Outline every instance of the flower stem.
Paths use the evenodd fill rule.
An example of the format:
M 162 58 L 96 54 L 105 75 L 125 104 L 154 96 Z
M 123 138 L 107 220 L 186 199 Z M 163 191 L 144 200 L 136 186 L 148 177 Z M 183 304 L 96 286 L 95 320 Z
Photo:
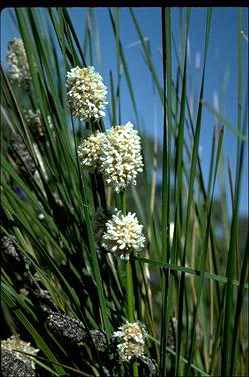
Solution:
M 128 314 L 128 318 L 129 322 L 134 322 L 135 318 L 135 310 L 134 299 L 133 282 L 132 275 L 131 262 L 129 259 L 127 262 L 127 298 Z M 132 363 L 132 369 L 133 373 L 132 374 L 133 377 L 138 377 L 138 367 L 136 361 L 135 361 L 133 362 Z
M 127 267 L 126 265 L 127 271 L 127 308 L 128 318 L 129 322 L 134 322 L 135 318 L 135 311 L 134 294 L 133 285 L 132 270 L 130 258 L 127 262 Z M 126 196 L 124 192 L 121 192 L 120 196 L 121 202 L 121 206 L 123 214 L 126 215 L 127 212 L 126 207 Z M 132 372 L 133 370 L 132 376 L 134 377 L 138 377 L 138 367 L 136 362 L 132 362 Z
M 128 319 L 130 322 L 134 321 L 134 300 L 133 283 L 132 274 L 131 263 L 129 259 L 127 262 L 126 270 L 127 280 L 126 284 L 127 294 L 127 309 Z M 125 192 L 121 192 L 120 195 L 121 206 L 123 214 L 126 215 L 126 197 Z
M 128 318 L 129 322 L 135 321 L 134 320 L 134 298 L 133 285 L 132 276 L 131 263 L 129 259 L 127 262 L 127 302 L 128 314 Z
M 126 196 L 124 191 L 123 190 L 120 194 L 120 199 L 121 209 L 123 214 L 126 215 Z

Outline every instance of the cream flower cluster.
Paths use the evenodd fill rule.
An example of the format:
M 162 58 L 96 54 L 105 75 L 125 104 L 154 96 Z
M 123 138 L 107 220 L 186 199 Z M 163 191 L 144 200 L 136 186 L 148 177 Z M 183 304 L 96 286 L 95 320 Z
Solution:
M 136 185 L 136 178 L 138 173 L 142 172 L 143 166 L 140 137 L 131 122 L 126 123 L 128 124 L 115 126 L 104 133 L 97 133 L 96 135 L 92 135 L 83 141 L 78 150 L 80 160 L 82 165 L 87 167 L 96 168 L 102 173 L 107 185 L 112 186 L 116 193 L 125 190 L 128 185 Z
M 143 227 L 138 221 L 135 213 L 130 212 L 126 215 L 124 215 L 119 211 L 116 210 L 116 213 L 112 217 L 106 224 L 106 230 L 103 236 L 102 246 L 108 251 L 119 254 L 121 258 L 128 260 L 130 252 L 137 252 L 141 251 L 144 247 L 145 242 L 145 238 L 142 231 Z
M 103 82 L 102 76 L 98 73 L 95 70 L 92 66 L 84 68 L 81 68 L 77 66 L 77 67 L 71 69 L 67 74 L 67 95 L 68 99 L 72 112 L 72 114 L 82 120 L 90 121 L 91 120 L 97 120 L 105 116 L 104 108 L 107 103 L 107 89 Z
M 82 141 L 78 148 L 78 154 L 80 161 L 81 165 L 90 168 L 96 168 L 100 166 L 100 155 L 103 143 L 103 141 L 105 137 L 104 133 L 98 132 L 96 134 L 92 134 L 87 138 Z
M 1 348 L 12 352 L 15 356 L 17 358 L 21 360 L 25 363 L 30 365 L 34 370 L 35 368 L 35 363 L 30 357 L 25 355 L 25 354 L 18 352 L 13 351 L 15 350 L 25 352 L 26 352 L 35 356 L 39 351 L 39 349 L 36 349 L 31 346 L 29 342 L 26 342 L 20 339 L 19 335 L 15 336 L 16 335 L 12 335 L 11 337 L 6 340 L 2 340 L 1 343 Z
M 136 180 L 137 174 L 143 171 L 143 163 L 142 159 L 140 137 L 131 122 L 129 122 L 123 126 L 119 125 L 114 127 L 106 132 L 107 142 L 103 144 L 103 146 L 100 157 L 101 165 L 101 169 L 105 180 L 109 185 L 113 187 L 116 192 L 123 190 L 130 185 L 136 185 Z
M 129 361 L 133 358 L 141 357 L 144 353 L 145 339 L 147 334 L 142 325 L 138 321 L 133 323 L 127 323 L 120 327 L 119 327 L 118 331 L 114 332 L 113 337 L 117 339 L 118 344 L 117 347 L 119 356 L 122 361 Z
M 15 82 L 19 87 L 24 86 L 28 86 L 31 80 L 31 77 L 27 57 L 22 39 L 15 38 L 9 42 L 7 56 L 7 61 L 9 65 L 9 71 L 8 69 L 9 76 L 11 81 Z

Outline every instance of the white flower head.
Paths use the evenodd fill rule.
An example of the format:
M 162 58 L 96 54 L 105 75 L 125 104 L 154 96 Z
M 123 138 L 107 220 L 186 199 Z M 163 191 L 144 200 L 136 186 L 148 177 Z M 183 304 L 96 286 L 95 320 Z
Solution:
M 16 335 L 12 335 L 11 337 L 6 340 L 2 340 L 1 343 L 1 348 L 12 352 L 15 356 L 17 358 L 21 360 L 25 363 L 30 365 L 34 370 L 35 368 L 35 363 L 33 359 L 27 355 L 24 354 L 20 352 L 15 352 L 18 351 L 26 352 L 33 355 L 34 357 L 39 351 L 39 349 L 36 349 L 31 346 L 29 342 L 26 342 L 20 339 L 19 335 L 15 336 Z
M 100 161 L 100 156 L 102 148 L 103 141 L 105 138 L 105 134 L 98 131 L 97 132 L 97 133 L 91 135 L 83 140 L 81 144 L 79 145 L 78 150 L 78 154 L 80 161 L 81 165 L 90 168 L 95 168 L 99 167 Z
M 109 185 L 117 192 L 124 190 L 130 185 L 136 185 L 136 180 L 137 174 L 143 171 L 143 166 L 140 137 L 131 122 L 126 123 L 128 124 L 115 126 L 106 132 L 106 138 L 102 146 L 100 157 L 101 164 L 100 167 L 102 173 L 105 181 Z
M 92 135 L 85 139 L 83 141 L 78 148 L 78 153 L 82 166 L 93 168 L 98 168 L 99 172 L 101 172 L 106 183 L 113 188 L 116 193 L 126 189 L 130 185 L 136 185 L 137 174 L 143 171 L 143 166 L 140 137 L 131 122 L 124 125 L 117 125 L 103 133 L 98 132 L 94 135 Z
M 145 244 L 145 238 L 142 231 L 143 227 L 138 221 L 135 213 L 130 212 L 126 215 L 124 215 L 119 211 L 116 210 L 116 213 L 112 217 L 106 224 L 106 231 L 103 235 L 102 245 L 106 250 L 121 256 L 124 259 L 128 259 L 131 252 L 137 253 L 143 249 Z
M 15 82 L 19 87 L 23 86 L 28 87 L 31 80 L 31 77 L 27 57 L 25 50 L 24 45 L 22 40 L 18 38 L 15 38 L 9 42 L 8 47 L 7 58 L 7 62 L 9 65 L 8 73 L 11 81 Z
M 73 115 L 81 120 L 89 121 L 92 120 L 97 120 L 105 116 L 104 108 L 107 103 L 107 89 L 103 82 L 102 76 L 98 73 L 95 70 L 92 66 L 84 68 L 81 68 L 77 66 L 77 67 L 71 69 L 67 74 L 67 80 L 66 84 L 67 88 L 67 96 Z
M 119 356 L 122 361 L 129 361 L 134 358 L 142 357 L 144 353 L 145 339 L 147 334 L 142 324 L 138 322 L 127 323 L 119 327 L 118 331 L 114 332 L 113 336 L 118 342 L 117 348 Z

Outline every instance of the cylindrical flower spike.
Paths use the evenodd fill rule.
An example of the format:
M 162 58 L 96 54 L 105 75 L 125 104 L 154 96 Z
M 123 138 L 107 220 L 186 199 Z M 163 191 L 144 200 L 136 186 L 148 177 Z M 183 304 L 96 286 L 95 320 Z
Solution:
M 157 364 L 156 364 L 155 360 L 152 359 L 143 355 L 139 357 L 140 367 L 140 371 L 143 373 L 140 375 L 144 376 L 149 377 L 158 377 L 159 373 Z
M 99 330 L 91 330 L 86 333 L 86 334 L 83 341 L 90 346 L 93 345 L 95 349 L 99 352 L 106 352 L 107 348 L 108 350 L 107 342 L 107 338 L 105 333 Z
M 74 344 L 76 344 L 83 340 L 86 332 L 83 325 L 79 320 L 75 319 L 63 314 L 54 312 L 51 312 L 48 317 L 47 320 L 47 324 L 49 328 L 53 333 L 61 338 L 61 340 Z
M 81 68 L 77 66 L 77 67 L 71 69 L 67 74 L 67 95 L 68 99 L 71 109 L 73 115 L 81 120 L 87 121 L 96 120 L 100 119 L 105 116 L 104 108 L 107 103 L 107 89 L 103 82 L 101 75 L 95 71 L 94 67 Z
M 28 87 L 30 83 L 31 77 L 27 57 L 22 39 L 15 38 L 9 42 L 7 56 L 7 61 L 9 65 L 8 73 L 10 80 L 17 84 L 17 86 L 22 87 Z
M 16 356 L 17 352 L 15 354 L 8 350 L 2 348 L 1 353 L 1 372 L 3 377 L 35 377 L 36 373 L 34 369 L 32 369 L 31 365 L 24 362 L 18 358 Z
M 126 215 L 124 215 L 119 211 L 116 210 L 116 213 L 112 217 L 106 224 L 106 230 L 103 235 L 103 239 L 102 246 L 108 251 L 115 253 L 124 259 L 129 259 L 129 255 L 133 252 L 135 253 L 141 251 L 144 247 L 145 242 L 145 238 L 142 231 L 143 227 L 138 221 L 135 213 L 130 212 Z

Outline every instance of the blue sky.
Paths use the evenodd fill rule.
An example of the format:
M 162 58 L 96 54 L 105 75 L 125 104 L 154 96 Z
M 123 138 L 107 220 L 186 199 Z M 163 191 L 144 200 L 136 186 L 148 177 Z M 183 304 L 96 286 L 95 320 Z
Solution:
M 211 29 L 206 75 L 206 80 L 204 98 L 212 106 L 218 106 L 219 110 L 232 127 L 236 128 L 237 110 L 237 23 L 239 8 L 230 8 L 214 8 Z M 121 38 L 134 87 L 139 116 L 144 128 L 148 133 L 153 134 L 155 129 L 160 140 L 162 139 L 162 109 L 159 99 L 154 90 L 149 72 L 143 60 L 139 39 L 131 19 L 128 8 L 120 8 L 120 26 Z M 196 109 L 196 101 L 199 93 L 203 59 L 206 8 L 192 8 L 189 38 L 188 71 L 190 79 L 188 85 L 188 93 L 189 101 L 193 102 L 194 113 Z M 105 82 L 109 87 L 109 71 L 112 70 L 116 79 L 116 62 L 115 41 L 107 8 L 95 8 L 94 11 L 98 33 L 94 36 L 99 38 L 99 42 L 101 49 L 101 59 L 95 54 L 95 68 L 103 74 Z M 160 8 L 133 8 L 144 35 L 149 39 L 152 52 L 153 61 L 161 80 L 162 77 L 161 40 L 161 23 Z M 213 130 L 218 121 L 206 108 L 203 113 L 203 124 L 201 136 L 201 158 L 205 178 L 207 177 L 210 160 L 210 155 Z M 4 64 L 7 44 L 10 39 L 18 35 L 9 15 L 9 9 L 5 9 L 1 14 L 1 59 Z M 244 33 L 240 33 L 242 44 L 244 100 L 248 78 L 248 9 L 244 8 L 242 29 Z M 229 128 L 225 128 L 224 144 L 225 176 L 227 176 L 227 161 L 229 160 L 234 172 L 236 155 L 236 138 L 234 134 Z M 135 118 L 127 86 L 124 79 L 121 88 L 121 109 L 123 122 L 130 120 L 135 123 Z M 80 40 L 83 46 L 86 8 L 70 8 L 70 13 Z M 248 214 L 248 143 L 246 149 L 246 161 L 242 187 L 242 193 L 240 210 L 243 214 Z M 172 8 L 172 27 L 177 46 L 179 47 L 179 8 Z M 175 68 L 176 64 L 175 57 L 173 61 Z

